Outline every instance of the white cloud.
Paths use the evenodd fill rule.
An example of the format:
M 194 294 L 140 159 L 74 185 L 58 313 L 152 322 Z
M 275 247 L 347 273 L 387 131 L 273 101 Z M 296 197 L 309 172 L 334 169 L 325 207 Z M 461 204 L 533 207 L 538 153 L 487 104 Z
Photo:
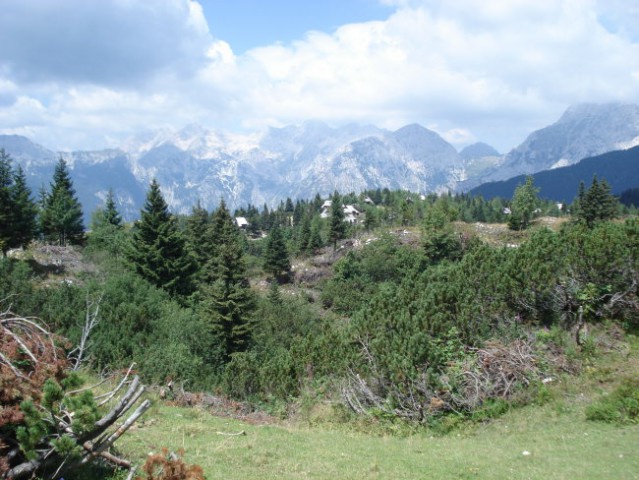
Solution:
M 299 122 L 306 119 L 320 119 L 335 124 L 355 121 L 393 128 L 414 122 L 435 126 L 449 140 L 460 145 L 478 138 L 504 151 L 520 142 L 530 131 L 553 122 L 572 103 L 622 100 L 639 103 L 639 48 L 636 37 L 639 14 L 633 9 L 624 21 L 622 13 L 633 4 L 632 0 L 547 0 L 510 0 L 506 2 L 478 2 L 474 0 L 380 0 L 397 8 L 387 20 L 345 25 L 332 32 L 310 32 L 294 43 L 263 46 L 237 56 L 227 42 L 210 34 L 198 3 L 187 0 L 160 0 L 151 9 L 144 3 L 125 0 L 59 0 L 55 3 L 36 0 L 9 3 L 0 19 L 0 103 L 11 104 L 10 111 L 38 132 L 39 138 L 73 138 L 86 148 L 107 138 L 122 138 L 139 129 L 200 123 L 206 126 L 230 129 Z M 15 121 L 0 113 L 0 132 L 15 127 Z
M 521 141 L 523 133 L 553 120 L 568 104 L 584 101 L 639 100 L 639 86 L 632 74 L 639 64 L 638 46 L 612 34 L 597 22 L 594 2 L 571 0 L 548 2 L 519 0 L 510 2 L 483 2 L 480 7 L 475 1 L 423 2 L 424 6 L 404 6 L 386 21 L 343 26 L 332 35 L 311 33 L 304 40 L 289 46 L 278 45 L 249 51 L 251 60 L 261 66 L 263 76 L 256 79 L 259 87 L 249 89 L 250 104 L 256 117 L 271 115 L 291 122 L 307 115 L 332 121 L 359 121 L 396 125 L 412 121 L 448 123 L 472 131 L 479 137 L 489 134 L 495 142 L 494 122 L 501 118 L 503 127 L 501 148 L 513 146 L 507 143 Z
M 121 86 L 138 85 L 165 71 L 176 71 L 188 75 L 201 66 L 205 59 L 205 52 L 211 37 L 200 5 L 188 0 L 155 0 L 151 2 L 136 2 L 128 0 L 55 0 L 22 0 L 3 3 L 0 19 L 0 61 L 6 74 L 20 82 L 33 83 L 53 81 L 111 84 Z

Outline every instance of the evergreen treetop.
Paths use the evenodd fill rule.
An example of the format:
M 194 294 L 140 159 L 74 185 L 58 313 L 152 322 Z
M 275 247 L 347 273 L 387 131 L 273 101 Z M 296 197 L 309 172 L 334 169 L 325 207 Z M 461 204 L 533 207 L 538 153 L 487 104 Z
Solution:
M 178 228 L 176 218 L 169 213 L 168 207 L 161 193 L 159 185 L 155 179 L 151 183 L 141 215 L 141 219 L 135 224 L 128 256 L 139 274 L 153 284 L 175 295 L 186 296 L 192 293 L 192 277 L 195 267 L 192 257 L 188 253 L 184 238 Z
M 342 198 L 336 190 L 332 197 L 331 212 L 329 228 L 329 239 L 333 244 L 335 250 L 338 241 L 344 238 L 346 231 L 346 226 L 344 222 L 345 217 L 342 204 Z
M 106 200 L 105 204 L 104 217 L 105 222 L 110 225 L 118 228 L 122 226 L 122 219 L 116 207 L 114 197 L 113 190 L 109 189 Z
M 533 183 L 533 176 L 527 176 L 525 185 L 520 185 L 516 188 L 511 205 L 511 214 L 508 223 L 510 230 L 524 230 L 529 227 L 539 202 L 537 195 L 539 190 Z
M 14 232 L 14 246 L 26 247 L 36 234 L 37 228 L 37 207 L 31 196 L 31 190 L 27 187 L 25 173 L 20 165 L 15 173 L 12 193 L 14 208 L 13 228 Z
M 10 248 L 25 247 L 34 238 L 36 231 L 36 221 L 37 209 L 31 197 L 31 192 L 27 185 L 24 172 L 20 166 L 14 173 L 11 163 L 12 159 L 4 150 L 0 148 L 0 250 L 5 256 Z
M 264 257 L 264 270 L 267 274 L 271 274 L 276 280 L 289 273 L 291 269 L 291 266 L 285 240 L 280 227 L 276 224 L 271 230 L 268 237 Z M 309 235 L 310 237 L 310 228 Z
M 590 187 L 586 190 L 582 181 L 580 184 L 579 191 L 576 203 L 576 216 L 578 221 L 583 221 L 590 229 L 598 222 L 612 219 L 616 217 L 618 209 L 618 200 L 611 193 L 610 185 L 604 180 L 598 181 L 596 176 L 594 176 Z
M 202 276 L 201 292 L 203 297 L 202 307 L 205 316 L 210 323 L 212 331 L 222 346 L 223 354 L 227 357 L 233 353 L 246 350 L 251 336 L 255 299 L 250 287 L 244 260 L 244 250 L 240 233 L 226 206 L 225 201 L 221 201 L 219 206 L 212 216 L 208 232 L 211 257 Z
M 10 156 L 2 149 L 0 152 L 0 247 L 4 256 L 11 246 L 12 240 L 13 207 L 12 196 L 13 177 L 12 173 L 11 160 Z
M 202 208 L 200 201 L 198 200 L 186 222 L 186 230 L 187 242 L 198 263 L 201 268 L 205 266 L 210 256 L 209 241 L 207 234 L 209 226 L 209 215 L 206 209 Z
M 68 243 L 77 244 L 82 242 L 84 235 L 84 227 L 82 217 L 82 207 L 77 197 L 65 160 L 60 158 L 55 168 L 50 190 L 44 199 L 44 206 L 40 217 L 42 233 L 47 240 L 63 245 Z

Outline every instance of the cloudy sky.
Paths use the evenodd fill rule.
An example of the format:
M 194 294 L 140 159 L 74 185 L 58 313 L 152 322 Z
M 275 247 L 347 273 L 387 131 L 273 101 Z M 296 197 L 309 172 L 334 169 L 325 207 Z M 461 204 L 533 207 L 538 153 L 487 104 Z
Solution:
M 350 122 L 369 123 L 392 129 L 414 121 L 438 132 L 458 147 L 482 140 L 505 152 L 520 143 L 532 131 L 554 122 L 569 105 L 581 102 L 639 102 L 639 2 L 635 0 L 113 0 L 0 0 L 0 132 L 26 135 L 51 149 L 89 149 L 115 145 L 138 131 L 160 128 L 179 128 L 193 123 L 230 132 L 247 132 L 315 119 L 337 126 Z

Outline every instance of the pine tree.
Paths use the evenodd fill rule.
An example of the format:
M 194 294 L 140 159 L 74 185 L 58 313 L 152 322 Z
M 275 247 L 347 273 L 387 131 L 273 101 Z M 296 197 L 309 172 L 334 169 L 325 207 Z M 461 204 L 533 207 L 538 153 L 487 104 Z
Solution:
M 619 206 L 618 198 L 612 194 L 610 185 L 604 178 L 599 182 L 598 203 L 599 206 L 598 211 L 598 218 L 603 221 L 610 220 L 617 217 Z
M 204 278 L 208 282 L 201 286 L 203 316 L 208 318 L 215 336 L 221 344 L 226 358 L 233 353 L 246 350 L 250 341 L 253 323 L 253 315 L 255 308 L 255 299 L 250 287 L 244 262 L 241 235 L 223 201 L 213 215 L 209 229 L 209 234 L 212 244 L 211 258 L 206 267 Z
M 36 219 L 38 210 L 35 203 L 31 197 L 31 192 L 26 183 L 26 178 L 23 169 L 19 166 L 14 177 L 14 183 L 12 193 L 14 208 L 13 228 L 14 232 L 13 245 L 25 248 L 36 235 L 37 225 Z
M 209 225 L 209 215 L 207 210 L 202 207 L 199 199 L 196 205 L 192 208 L 191 215 L 187 218 L 186 225 L 187 244 L 194 255 L 200 268 L 204 267 L 208 261 L 210 255 L 209 246 L 210 248 L 207 232 Z
M 82 218 L 82 207 L 77 197 L 64 159 L 60 158 L 55 168 L 50 191 L 44 200 L 44 208 L 41 213 L 41 230 L 46 240 L 65 246 L 69 243 L 77 244 L 82 242 L 84 235 L 84 228 Z
M 210 217 L 204 245 L 208 253 L 208 258 L 204 278 L 205 282 L 213 282 L 218 276 L 218 263 L 220 259 L 220 254 L 223 253 L 228 257 L 225 259 L 233 263 L 238 263 L 238 268 L 243 267 L 243 263 L 239 259 L 243 259 L 243 251 L 237 226 L 226 205 L 225 201 L 222 198 L 218 207 Z M 223 248 L 223 242 L 230 243 Z
M 12 192 L 13 182 L 13 173 L 11 165 L 11 157 L 2 149 L 0 149 L 0 247 L 4 256 L 6 256 L 6 252 L 11 248 L 13 240 L 13 213 L 14 209 Z
M 422 240 L 424 251 L 431 262 L 437 263 L 443 260 L 455 260 L 461 257 L 462 253 L 462 246 L 458 236 L 454 231 L 450 223 L 445 205 L 441 203 L 435 203 L 427 212 L 424 221 L 422 236 Z
M 104 208 L 99 208 L 92 214 L 91 231 L 89 239 L 90 244 L 107 251 L 111 255 L 117 258 L 122 252 L 126 245 L 124 229 L 121 216 L 118 211 L 116 206 L 112 189 L 109 189 Z
M 36 218 L 37 210 L 35 204 L 31 198 L 31 193 L 27 185 L 24 172 L 20 166 L 15 173 L 12 168 L 11 157 L 4 150 L 0 148 L 0 249 L 5 257 L 9 248 L 20 247 L 26 247 L 33 238 L 36 230 Z
M 303 217 L 301 225 L 299 230 L 298 243 L 298 248 L 300 253 L 306 254 L 310 253 L 311 249 L 309 244 L 311 236 L 311 217 L 309 213 Z
M 364 212 L 364 221 L 363 225 L 365 230 L 369 232 L 377 226 L 378 226 L 378 218 L 377 211 L 375 207 L 367 206 Z
M 264 263 L 263 267 L 265 272 L 272 275 L 276 281 L 280 279 L 285 275 L 288 276 L 291 270 L 291 266 L 285 241 L 280 226 L 276 225 L 270 230 L 264 255 Z
M 309 253 L 313 253 L 323 247 L 324 243 L 322 237 L 320 233 L 320 229 L 317 223 L 313 223 L 311 227 L 311 231 L 310 238 L 308 244 L 308 249 Z
M 272 281 L 269 285 L 269 291 L 268 289 L 267 299 L 271 305 L 280 307 L 284 304 L 279 290 L 278 281 Z
M 290 213 L 294 212 L 294 206 L 292 201 L 290 197 L 287 197 L 286 200 L 285 204 L 284 209 L 285 212 Z
M 338 240 L 340 240 L 344 238 L 346 231 L 346 226 L 344 222 L 345 216 L 343 210 L 342 202 L 339 193 L 335 191 L 332 198 L 330 222 L 329 227 L 329 241 L 333 243 L 333 248 L 336 249 Z
M 600 183 L 594 175 L 591 186 L 586 190 L 582 181 L 580 184 L 579 191 L 575 206 L 577 220 L 584 222 L 590 229 L 598 222 L 612 219 L 616 217 L 618 209 L 618 200 L 611 193 L 611 189 L 608 183 L 603 179 Z
M 114 197 L 113 190 L 109 189 L 106 200 L 105 204 L 104 217 L 105 222 L 110 225 L 114 227 L 118 228 L 122 226 L 122 219 L 116 207 Z
M 193 292 L 192 277 L 195 267 L 194 261 L 187 251 L 185 240 L 177 225 L 177 219 L 169 213 L 168 207 L 161 193 L 159 185 L 154 178 L 147 194 L 145 205 L 141 212 L 141 219 L 135 223 L 131 243 L 128 255 L 134 266 L 137 273 L 151 283 L 165 290 L 174 295 L 186 296 Z
M 519 185 L 515 190 L 511 206 L 511 213 L 508 224 L 511 230 L 523 230 L 527 228 L 532 220 L 535 210 L 539 202 L 537 195 L 539 189 L 534 186 L 532 176 L 527 176 L 525 185 Z

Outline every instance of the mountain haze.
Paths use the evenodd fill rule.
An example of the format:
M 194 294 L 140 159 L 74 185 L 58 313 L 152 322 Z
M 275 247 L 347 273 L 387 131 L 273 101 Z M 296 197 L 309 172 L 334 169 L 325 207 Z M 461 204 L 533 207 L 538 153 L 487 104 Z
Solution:
M 286 198 L 309 198 L 318 193 L 324 197 L 336 190 L 345 193 L 377 188 L 402 189 L 418 192 L 468 191 L 482 183 L 573 164 L 586 157 L 639 145 L 639 106 L 627 104 L 585 104 L 572 107 L 554 124 L 530 134 L 522 144 L 504 156 L 488 145 L 480 142 L 458 152 L 438 134 L 415 123 L 392 131 L 369 125 L 352 124 L 336 128 L 316 121 L 279 128 L 270 128 L 261 133 L 242 135 L 211 131 L 192 124 L 179 131 L 163 130 L 146 132 L 131 137 L 118 148 L 83 152 L 54 152 L 17 135 L 0 135 L 0 144 L 25 170 L 34 195 L 51 181 L 54 165 L 60 156 L 66 160 L 86 217 L 103 203 L 109 188 L 113 188 L 120 211 L 128 221 L 138 217 L 150 180 L 156 178 L 169 205 L 175 213 L 188 213 L 198 200 L 206 209 L 213 209 L 223 197 L 230 207 L 273 205 Z
M 463 176 L 463 164 L 456 150 L 436 133 L 418 125 L 410 125 L 393 132 L 372 126 L 350 125 L 339 128 L 332 128 L 320 122 L 307 122 L 302 125 L 268 129 L 263 135 L 232 135 L 208 131 L 197 125 L 191 125 L 177 132 L 167 131 L 147 132 L 129 139 L 118 149 L 89 152 L 52 152 L 22 137 L 0 135 L 0 148 L 5 148 L 27 171 L 30 186 L 36 192 L 50 181 L 55 163 L 60 156 L 67 161 L 80 199 L 87 213 L 101 205 L 109 188 L 113 188 L 118 203 L 126 220 L 135 218 L 144 198 L 144 193 L 153 178 L 158 179 L 168 205 L 175 213 L 188 213 L 198 199 L 205 208 L 214 208 L 222 197 L 232 208 L 248 205 L 274 205 L 283 198 L 307 198 L 317 193 L 327 195 L 336 190 L 347 192 L 375 188 L 403 189 L 424 192 L 454 189 L 458 180 Z

